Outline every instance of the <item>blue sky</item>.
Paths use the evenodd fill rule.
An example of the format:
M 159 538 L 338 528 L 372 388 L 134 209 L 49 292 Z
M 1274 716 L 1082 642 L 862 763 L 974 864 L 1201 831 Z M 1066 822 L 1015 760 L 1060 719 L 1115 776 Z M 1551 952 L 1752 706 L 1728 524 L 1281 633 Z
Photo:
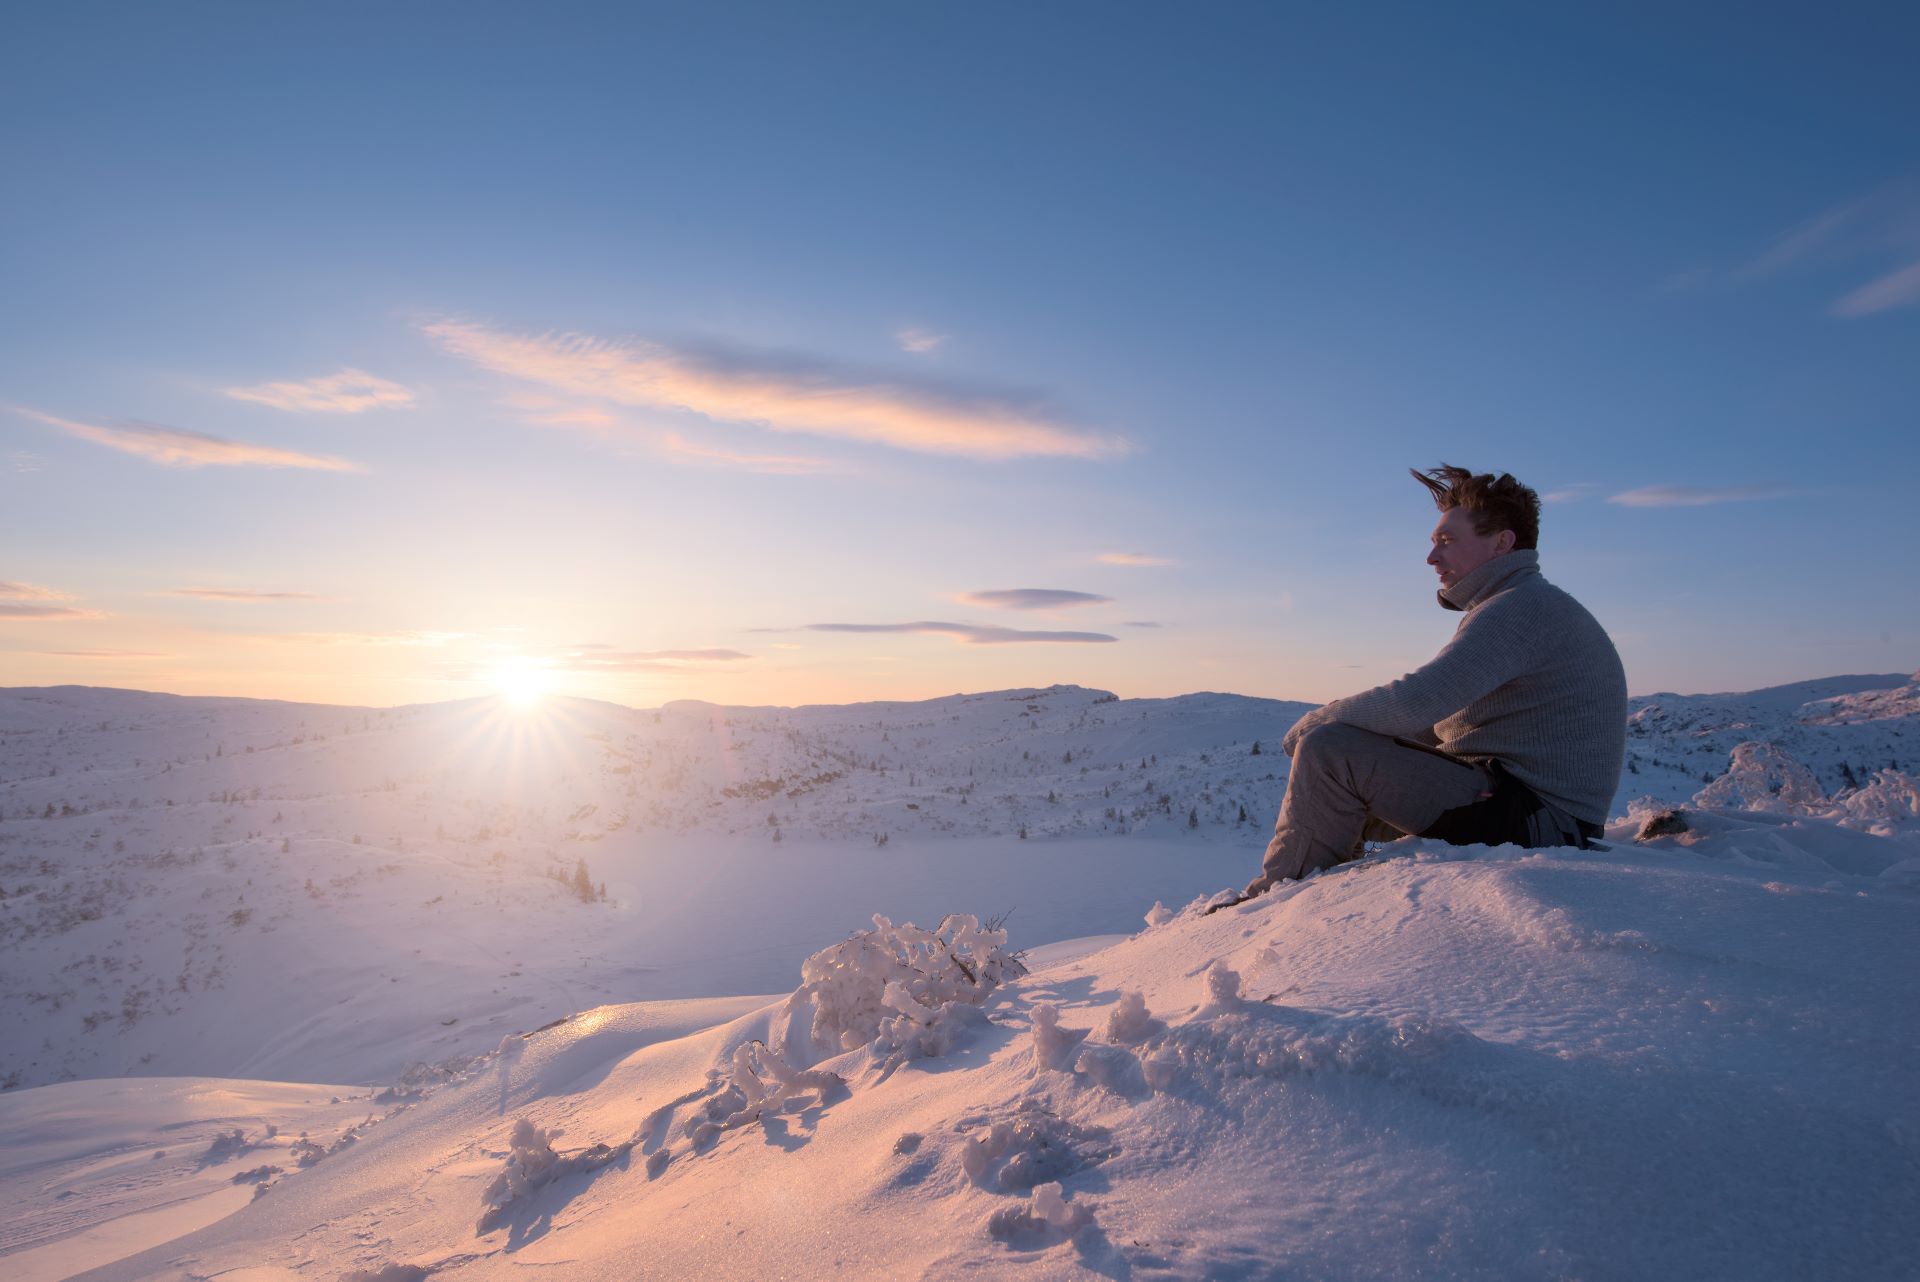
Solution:
M 1514 473 L 1548 495 L 1541 560 L 1615 632 L 1635 691 L 1723 689 L 1920 664 L 1911 498 L 1920 321 L 1920 104 L 1912 7 L 1325 6 L 337 5 L 56 5 L 10 14 L 0 50 L 0 295 L 0 680 L 385 703 L 475 694 L 504 670 L 617 701 L 842 702 L 1068 680 L 1143 696 L 1212 689 L 1320 700 L 1388 679 L 1424 661 L 1451 631 L 1422 560 L 1434 513 L 1404 469 L 1445 461 Z M 980 596 L 1033 587 L 1106 600 Z

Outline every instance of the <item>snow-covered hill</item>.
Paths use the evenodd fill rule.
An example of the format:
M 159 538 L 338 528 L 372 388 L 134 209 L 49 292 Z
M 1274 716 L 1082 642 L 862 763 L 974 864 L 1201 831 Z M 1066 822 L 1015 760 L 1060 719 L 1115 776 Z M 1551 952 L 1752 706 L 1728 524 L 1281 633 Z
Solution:
M 231 1075 L 386 1083 L 487 1051 L 503 1035 L 603 1001 L 779 990 L 821 938 L 857 928 L 871 912 L 1011 911 L 1028 940 L 1126 930 L 1143 896 L 1178 901 L 1249 876 L 1286 783 L 1278 739 L 1307 706 L 1217 694 L 1123 702 L 1104 692 L 1059 686 L 925 701 L 784 709 L 678 703 L 650 711 L 563 699 L 526 711 L 492 700 L 392 709 L 360 709 L 76 688 L 0 691 L 0 1018 L 22 1033 L 0 1044 L 0 1086 L 128 1074 Z M 1748 694 L 1636 700 L 1617 814 L 1637 798 L 1681 804 L 1704 786 L 1825 814 L 1850 775 L 1855 826 L 1905 830 L 1920 739 L 1920 686 L 1896 676 L 1835 678 Z M 1763 761 L 1737 748 L 1754 740 L 1776 746 Z
M 1413 840 L 1211 917 L 1200 902 L 1128 938 L 1032 959 L 1032 974 L 989 982 L 1002 950 L 964 922 L 929 937 L 887 925 L 814 961 L 794 994 L 692 1033 L 652 1006 L 605 1006 L 519 1039 L 310 1169 L 296 1169 L 284 1138 L 246 1131 L 255 1146 L 218 1169 L 281 1166 L 262 1195 L 212 1226 L 85 1276 L 101 1279 L 312 1276 L 363 1279 L 636 1278 L 1898 1278 L 1912 1275 L 1920 1075 L 1910 1061 L 1920 1003 L 1909 955 L 1920 897 L 1904 846 L 1817 820 L 1728 818 L 1687 846 L 1614 828 L 1610 852 L 1453 849 Z M 1840 871 L 1835 852 L 1864 844 L 1884 851 L 1877 873 Z M 148 1136 L 115 1156 L 133 1165 Z
M 536 1265 L 568 1278 L 823 1276 L 1387 1277 L 1900 1276 L 1915 1256 L 1915 982 L 1907 959 L 1920 900 L 1920 804 L 1911 749 L 1920 685 L 1895 678 L 1841 678 L 1749 694 L 1638 699 L 1610 851 L 1533 853 L 1406 842 L 1223 914 L 1202 915 L 1204 897 L 1249 875 L 1286 779 L 1277 740 L 1304 706 L 1214 695 L 1136 702 L 1069 687 L 849 708 L 634 710 L 567 701 L 524 715 L 490 701 L 375 711 L 69 689 L 0 691 L 0 974 L 12 1090 L 0 1098 L 0 1271 L 33 1280 L 103 1263 L 102 1277 L 489 1277 Z M 1009 945 L 944 915 L 1012 910 Z M 868 922 L 874 912 L 940 926 L 940 936 Z M 1025 978 L 1004 949 L 1091 935 L 1030 954 Z

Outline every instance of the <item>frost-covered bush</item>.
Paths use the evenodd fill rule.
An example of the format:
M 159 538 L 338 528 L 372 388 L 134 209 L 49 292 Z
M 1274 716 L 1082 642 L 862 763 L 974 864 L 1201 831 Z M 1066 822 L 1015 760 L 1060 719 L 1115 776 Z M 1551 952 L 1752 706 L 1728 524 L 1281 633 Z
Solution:
M 1109 1014 L 1104 1033 L 1106 1040 L 1119 1045 L 1132 1045 L 1141 1042 L 1158 1030 L 1159 1022 L 1152 1017 L 1147 1007 L 1142 993 L 1135 991 L 1124 992 Z
M 988 1230 L 991 1235 L 1016 1246 L 1037 1247 L 1059 1236 L 1071 1236 L 1093 1222 L 1092 1212 L 1085 1203 L 1066 1204 L 1061 1184 L 1051 1182 L 1033 1187 L 1030 1204 L 1003 1207 L 989 1218 Z
M 800 1070 L 793 1067 L 779 1053 L 758 1040 L 736 1047 L 727 1084 L 704 1103 L 702 1112 L 688 1123 L 687 1133 L 697 1147 L 706 1144 L 721 1131 L 749 1125 L 772 1113 L 779 1113 L 800 1098 L 813 1093 L 817 1102 L 826 1103 L 837 1097 L 845 1087 L 841 1077 L 823 1070 Z
M 1212 1011 L 1229 1011 L 1237 1009 L 1242 1005 L 1240 990 L 1240 975 L 1226 966 L 1223 961 L 1216 961 L 1207 973 L 1208 1000 L 1205 1008 Z
M 1015 954 L 1008 952 L 1006 931 L 982 926 L 973 915 L 950 915 L 932 932 L 907 923 L 896 926 L 883 916 L 874 915 L 874 927 L 813 955 L 802 966 L 803 983 L 787 1001 L 790 1027 L 806 1028 L 816 1053 L 830 1053 L 876 1043 L 878 1049 L 911 1057 L 938 1055 L 949 1051 L 962 1033 L 982 1020 L 978 1008 L 1001 983 L 1027 973 Z
M 240 1128 L 235 1128 L 229 1131 L 218 1133 L 200 1158 L 202 1165 L 218 1164 L 248 1151 L 255 1146 L 248 1141 Z
M 1033 1007 L 1031 1028 L 1033 1065 L 1036 1072 L 1044 1069 L 1070 1071 L 1076 1050 L 1091 1030 L 1068 1028 L 1060 1026 L 1058 1007 L 1046 1004 L 1037 1004 Z
M 487 1233 L 502 1221 L 511 1205 L 521 1197 L 563 1175 L 596 1169 L 621 1156 L 631 1148 L 631 1142 L 613 1147 L 603 1144 L 563 1157 L 552 1148 L 549 1135 L 525 1117 L 516 1121 L 509 1140 L 509 1150 L 504 1166 L 483 1192 L 482 1199 L 486 1206 L 477 1226 L 477 1232 Z
M 1839 800 L 1832 817 L 1844 825 L 1882 836 L 1895 836 L 1920 822 L 1920 781 L 1894 768 L 1881 771 L 1865 786 Z
M 985 1187 L 1006 1190 L 1028 1190 L 1047 1181 L 1056 1181 L 1111 1157 L 1110 1133 L 1103 1128 L 1079 1126 L 1031 1102 L 1020 1107 L 1011 1118 L 994 1122 L 964 1142 L 960 1163 L 968 1178 Z
M 1810 813 L 1827 808 L 1827 799 L 1810 770 L 1773 742 L 1745 741 L 1732 749 L 1728 771 L 1696 793 L 1691 801 L 1696 807 L 1795 814 Z

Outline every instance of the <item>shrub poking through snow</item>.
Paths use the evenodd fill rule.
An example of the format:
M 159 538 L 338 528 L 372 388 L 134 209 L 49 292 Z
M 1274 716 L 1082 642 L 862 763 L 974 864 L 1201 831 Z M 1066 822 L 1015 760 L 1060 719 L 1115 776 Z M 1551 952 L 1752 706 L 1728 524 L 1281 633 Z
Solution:
M 787 1011 L 795 1026 L 808 1028 L 815 1052 L 831 1053 L 877 1042 L 880 1050 L 910 1057 L 940 1055 L 951 1049 L 961 1032 L 981 1021 L 978 1008 L 1001 983 L 1027 973 L 1016 955 L 1006 950 L 1006 930 L 982 926 L 973 915 L 950 915 L 932 932 L 907 923 L 896 926 L 883 916 L 874 915 L 874 928 L 812 955 L 802 966 L 803 985 L 788 999 Z
M 481 1196 L 487 1208 L 478 1222 L 477 1231 L 486 1234 L 503 1221 L 513 1203 L 530 1192 L 564 1175 L 597 1169 L 625 1154 L 631 1147 L 631 1142 L 616 1146 L 597 1144 L 581 1152 L 562 1157 L 552 1148 L 548 1134 L 524 1117 L 516 1121 L 509 1142 L 509 1150 L 505 1164 Z
M 829 1103 L 844 1091 L 844 1080 L 829 1071 L 795 1069 L 776 1051 L 757 1040 L 735 1048 L 731 1075 L 724 1088 L 704 1102 L 703 1115 L 696 1114 L 686 1130 L 696 1147 L 704 1146 L 722 1131 L 750 1125 L 770 1113 L 777 1114 L 811 1093 L 819 1104 Z
M 1051 1070 L 1071 1071 L 1073 1059 L 1081 1042 L 1091 1030 L 1066 1028 L 1059 1025 L 1059 1012 L 1057 1007 L 1046 1004 L 1035 1004 L 1032 1014 L 1032 1051 L 1034 1071 Z
M 1920 820 L 1920 781 L 1896 768 L 1879 771 L 1870 783 L 1841 800 L 1833 813 L 1840 824 L 1883 836 L 1897 836 L 1902 830 Z
M 1825 810 L 1827 800 L 1811 771 L 1779 746 L 1766 740 L 1746 741 L 1732 748 L 1728 771 L 1693 795 L 1695 807 L 1797 814 Z
M 1108 1131 L 1102 1128 L 1078 1126 L 1031 1102 L 1018 1109 L 1010 1120 L 997 1121 L 963 1142 L 961 1166 L 968 1178 L 985 1188 L 1018 1191 L 1063 1178 L 1104 1160 L 1112 1154 Z
M 425 1282 L 429 1275 L 429 1269 L 416 1265 L 388 1264 L 377 1269 L 357 1270 L 345 1275 L 340 1282 Z
M 1124 992 L 1109 1014 L 1104 1031 L 1105 1040 L 1120 1045 L 1135 1045 L 1149 1037 L 1160 1027 L 1159 1022 L 1152 1017 L 1146 1005 L 1143 994 L 1137 991 Z
M 1050 1182 L 1033 1187 L 1030 1204 L 1004 1207 L 989 1217 L 988 1229 L 992 1236 L 1017 1246 L 1034 1247 L 1062 1237 L 1070 1237 L 1092 1222 L 1092 1213 L 1085 1203 L 1066 1204 L 1060 1183 Z
M 229 1131 L 219 1132 L 200 1158 L 201 1165 L 214 1165 L 249 1151 L 254 1145 L 248 1141 L 241 1129 L 235 1128 Z
M 1216 961 L 1207 973 L 1208 998 L 1206 1008 L 1215 1011 L 1230 1011 L 1240 1008 L 1243 1002 L 1240 993 L 1240 975 L 1226 966 L 1223 961 Z

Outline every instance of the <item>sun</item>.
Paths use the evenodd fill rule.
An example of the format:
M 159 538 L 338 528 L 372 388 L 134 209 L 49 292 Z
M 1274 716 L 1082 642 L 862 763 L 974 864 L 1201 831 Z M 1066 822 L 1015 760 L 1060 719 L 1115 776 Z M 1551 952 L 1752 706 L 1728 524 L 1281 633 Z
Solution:
M 528 708 L 538 704 L 549 690 L 549 674 L 546 669 L 527 659 L 518 658 L 504 661 L 489 673 L 488 678 L 503 698 L 516 707 Z

